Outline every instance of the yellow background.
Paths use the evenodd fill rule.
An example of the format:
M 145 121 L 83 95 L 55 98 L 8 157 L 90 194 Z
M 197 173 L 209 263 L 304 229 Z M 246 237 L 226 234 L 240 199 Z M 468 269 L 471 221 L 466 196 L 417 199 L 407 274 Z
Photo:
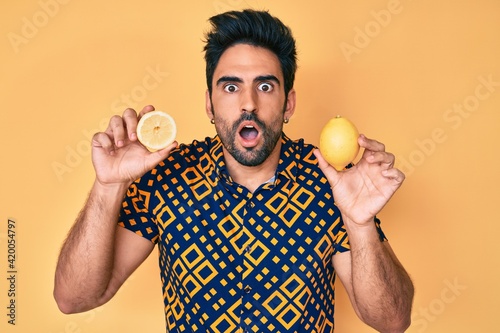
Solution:
M 364 134 L 384 142 L 408 176 L 403 186 L 381 215 L 385 232 L 417 286 L 411 332 L 497 332 L 500 294 L 498 283 L 500 279 L 499 210 L 500 160 L 495 146 L 500 140 L 500 2 L 496 0 L 379 0 L 371 2 L 256 0 L 153 1 L 109 1 L 27 0 L 2 3 L 0 13 L 0 101 L 1 183 L 0 200 L 0 332 L 163 332 L 164 322 L 156 253 L 151 256 L 109 304 L 87 313 L 69 316 L 60 314 L 52 297 L 53 275 L 59 248 L 85 199 L 94 177 L 89 152 L 89 138 L 112 114 L 121 113 L 126 106 L 139 108 L 149 103 L 174 115 L 178 125 L 178 141 L 187 142 L 215 134 L 204 112 L 205 85 L 202 36 L 209 16 L 225 10 L 246 8 L 268 9 L 292 27 L 298 42 L 299 66 L 296 82 L 298 105 L 295 115 L 285 129 L 287 135 L 317 144 L 320 130 L 328 119 L 339 113 L 351 119 Z M 16 326 L 7 325 L 7 260 L 6 229 L 8 217 L 17 220 L 18 277 Z M 356 318 L 340 286 L 336 311 L 336 332 L 373 332 Z

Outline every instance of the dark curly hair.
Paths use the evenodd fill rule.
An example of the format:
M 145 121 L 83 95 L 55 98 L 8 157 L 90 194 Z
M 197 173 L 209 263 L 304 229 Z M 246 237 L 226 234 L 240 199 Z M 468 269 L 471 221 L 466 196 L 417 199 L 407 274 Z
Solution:
M 279 60 L 284 78 L 285 96 L 293 87 L 297 65 L 295 40 L 290 29 L 286 26 L 277 18 L 272 16 L 266 11 L 257 11 L 248 9 L 241 11 L 230 11 L 211 17 L 209 20 L 212 26 L 212 30 L 206 33 L 206 43 L 204 48 L 206 65 L 206 77 L 208 89 L 211 96 L 212 90 L 212 86 L 213 74 L 221 56 L 226 49 L 237 44 L 247 44 L 265 48 L 273 52 Z

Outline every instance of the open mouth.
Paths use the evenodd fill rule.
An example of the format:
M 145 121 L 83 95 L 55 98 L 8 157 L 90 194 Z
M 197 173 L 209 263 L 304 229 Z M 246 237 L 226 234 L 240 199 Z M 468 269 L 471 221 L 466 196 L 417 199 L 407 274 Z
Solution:
M 257 141 L 259 137 L 259 130 L 255 125 L 254 123 L 247 122 L 241 126 L 239 132 L 239 133 L 241 140 L 243 146 L 247 148 L 251 148 L 257 145 Z
M 258 134 L 258 132 L 255 127 L 254 127 L 250 125 L 247 125 L 243 127 L 240 132 L 241 137 L 246 140 L 253 140 L 257 138 Z

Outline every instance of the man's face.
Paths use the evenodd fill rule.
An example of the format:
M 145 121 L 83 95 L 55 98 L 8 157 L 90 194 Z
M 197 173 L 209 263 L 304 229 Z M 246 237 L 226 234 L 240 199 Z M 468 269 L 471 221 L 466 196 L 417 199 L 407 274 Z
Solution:
M 290 91 L 288 99 L 285 95 L 283 75 L 279 61 L 275 54 L 266 49 L 245 44 L 238 44 L 229 48 L 223 53 L 215 70 L 212 85 L 212 95 L 207 97 L 207 113 L 209 117 L 214 119 L 216 130 L 226 150 L 238 163 L 248 166 L 256 166 L 261 164 L 273 153 L 279 153 L 279 142 L 283 126 L 283 118 L 289 118 L 293 114 L 295 102 L 295 91 Z

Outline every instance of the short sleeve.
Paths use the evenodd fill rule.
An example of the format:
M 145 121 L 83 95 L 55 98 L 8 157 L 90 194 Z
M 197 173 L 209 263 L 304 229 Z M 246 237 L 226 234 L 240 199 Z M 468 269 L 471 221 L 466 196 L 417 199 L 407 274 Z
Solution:
M 381 242 L 388 241 L 388 240 L 383 231 L 381 227 L 381 221 L 376 216 L 375 219 L 375 223 L 379 236 L 379 238 Z
M 342 222 L 340 217 L 341 226 L 337 232 L 337 234 L 334 249 L 334 254 L 349 251 L 350 247 L 348 235 Z M 375 217 L 374 219 L 379 238 L 381 242 L 388 241 L 381 227 L 381 222 L 379 218 Z
M 137 183 L 133 183 L 129 188 L 124 198 L 118 220 L 118 225 L 127 229 L 135 233 L 140 236 L 145 238 L 156 244 L 158 241 L 158 230 L 156 221 L 149 211 L 148 206 L 150 194 L 151 193 L 138 189 Z

